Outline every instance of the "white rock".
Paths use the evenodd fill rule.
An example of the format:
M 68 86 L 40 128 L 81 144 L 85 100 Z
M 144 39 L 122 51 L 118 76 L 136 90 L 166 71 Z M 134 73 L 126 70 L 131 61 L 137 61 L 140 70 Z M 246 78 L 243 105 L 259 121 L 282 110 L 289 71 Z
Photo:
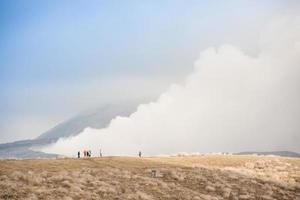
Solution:
M 210 192 L 214 192 L 216 189 L 212 186 L 209 185 L 205 187 L 205 191 L 206 190 Z

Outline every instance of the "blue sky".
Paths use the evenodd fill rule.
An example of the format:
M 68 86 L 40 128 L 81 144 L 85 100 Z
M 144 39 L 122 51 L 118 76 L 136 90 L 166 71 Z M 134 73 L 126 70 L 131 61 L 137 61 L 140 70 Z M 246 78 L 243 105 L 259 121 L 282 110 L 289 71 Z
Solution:
M 217 46 L 224 43 L 230 43 L 238 46 L 251 54 L 255 54 L 257 50 L 257 43 L 253 42 L 257 40 L 259 29 L 277 12 L 288 6 L 287 1 L 143 1 L 61 1 L 1 0 L 0 5 L 0 119 L 0 142 L 4 142 L 35 137 L 60 122 L 86 109 L 102 105 L 107 102 L 133 98 L 152 97 L 157 96 L 173 82 L 182 81 L 193 69 L 193 63 L 198 56 L 200 51 L 210 46 Z M 132 94 L 123 94 L 124 84 Z

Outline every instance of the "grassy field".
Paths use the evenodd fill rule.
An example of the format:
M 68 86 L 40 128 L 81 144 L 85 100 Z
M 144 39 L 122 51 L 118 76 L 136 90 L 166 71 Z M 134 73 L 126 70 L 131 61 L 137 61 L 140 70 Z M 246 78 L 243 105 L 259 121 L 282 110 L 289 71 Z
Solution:
M 133 157 L 109 157 L 95 158 L 39 160 L 0 160 L 0 199 L 121 199 L 143 199 L 147 200 L 156 199 L 174 199 L 207 200 L 228 199 L 232 200 L 253 199 L 264 200 L 275 199 L 282 200 L 287 199 L 300 200 L 300 159 L 290 158 L 255 156 L 209 155 L 202 156 L 158 157 L 137 158 Z

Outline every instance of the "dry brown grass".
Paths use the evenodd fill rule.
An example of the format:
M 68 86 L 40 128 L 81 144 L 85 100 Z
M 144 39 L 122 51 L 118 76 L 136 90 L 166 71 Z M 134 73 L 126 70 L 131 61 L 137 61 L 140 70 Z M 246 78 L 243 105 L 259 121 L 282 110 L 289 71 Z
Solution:
M 134 158 L 130 157 L 111 157 L 80 159 L 33 160 L 6 160 L 0 161 L 0 199 L 63 199 L 67 200 L 74 199 L 134 199 L 138 200 L 167 199 L 209 200 L 218 199 L 262 199 L 300 199 L 300 159 L 252 156 L 210 155 L 203 156 L 163 157 Z M 156 177 L 151 177 L 151 170 L 156 170 Z

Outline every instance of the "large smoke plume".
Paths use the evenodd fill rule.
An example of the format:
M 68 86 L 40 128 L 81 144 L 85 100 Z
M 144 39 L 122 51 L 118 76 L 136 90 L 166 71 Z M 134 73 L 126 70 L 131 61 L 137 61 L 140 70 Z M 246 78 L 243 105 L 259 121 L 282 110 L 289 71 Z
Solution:
M 94 152 L 99 152 L 100 147 L 105 155 L 136 155 L 140 149 L 145 155 L 169 154 L 183 151 L 188 152 L 217 152 L 221 151 L 232 152 L 250 150 L 262 151 L 271 150 L 287 150 L 300 151 L 299 137 L 300 125 L 299 121 L 300 115 L 300 19 L 295 17 L 291 18 L 285 17 L 277 20 L 265 31 L 262 37 L 260 52 L 255 58 L 245 54 L 237 48 L 229 45 L 224 45 L 216 49 L 210 48 L 202 52 L 195 64 L 194 72 L 188 77 L 183 85 L 174 84 L 154 102 L 141 105 L 128 117 L 117 117 L 111 121 L 108 127 L 100 130 L 87 128 L 77 136 L 60 140 L 56 143 L 43 149 L 43 151 L 68 155 L 74 155 L 78 150 L 90 149 Z

